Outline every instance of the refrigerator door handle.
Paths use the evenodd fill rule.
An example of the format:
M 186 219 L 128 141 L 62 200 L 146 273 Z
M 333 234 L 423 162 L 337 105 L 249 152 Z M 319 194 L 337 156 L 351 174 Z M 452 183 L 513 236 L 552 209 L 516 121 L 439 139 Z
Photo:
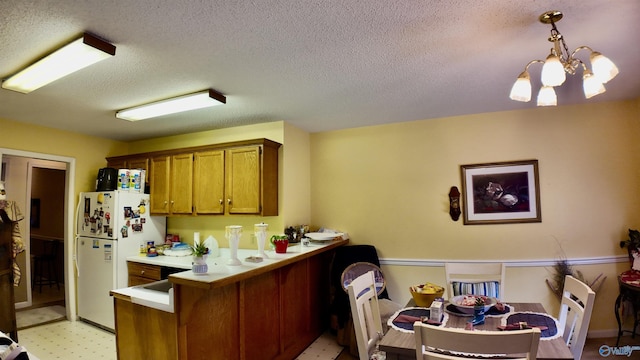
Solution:
M 75 229 L 76 235 L 74 238 L 74 251 L 73 259 L 77 275 L 80 276 L 80 273 L 78 263 L 78 237 L 80 236 L 79 231 L 79 221 L 78 217 L 80 210 L 81 205 L 82 193 L 80 193 L 80 199 L 77 206 L 75 216 L 75 222 L 76 220 Z
M 74 245 L 75 251 L 74 258 L 74 262 L 77 276 L 80 277 L 80 270 L 78 264 L 78 255 L 79 251 L 78 246 L 78 237 L 77 235 L 74 239 L 75 244 Z

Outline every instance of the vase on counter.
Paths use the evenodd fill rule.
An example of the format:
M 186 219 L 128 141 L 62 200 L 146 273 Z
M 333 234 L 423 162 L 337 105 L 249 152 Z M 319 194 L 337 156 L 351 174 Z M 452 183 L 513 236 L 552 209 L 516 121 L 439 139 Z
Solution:
M 242 226 L 238 225 L 231 225 L 225 227 L 225 236 L 229 242 L 230 253 L 230 257 L 226 264 L 234 266 L 241 265 L 241 261 L 238 259 L 237 254 L 240 239 L 242 232 Z
M 206 274 L 208 271 L 208 266 L 206 262 L 206 255 L 202 255 L 204 256 L 195 256 L 193 257 L 192 268 L 193 273 L 198 274 Z
M 266 240 L 267 234 L 268 224 L 260 223 L 262 224 L 255 224 L 254 227 L 254 231 L 257 243 L 258 248 L 258 252 L 257 256 L 264 258 L 269 258 L 265 252 L 265 248 L 264 248 Z

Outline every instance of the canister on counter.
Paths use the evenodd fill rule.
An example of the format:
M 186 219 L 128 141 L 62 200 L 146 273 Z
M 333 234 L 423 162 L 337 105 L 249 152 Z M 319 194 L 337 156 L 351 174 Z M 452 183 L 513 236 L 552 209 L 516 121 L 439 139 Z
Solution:
M 444 309 L 443 303 L 440 299 L 436 299 L 431 303 L 430 308 L 430 313 L 429 320 L 437 322 L 441 322 Z

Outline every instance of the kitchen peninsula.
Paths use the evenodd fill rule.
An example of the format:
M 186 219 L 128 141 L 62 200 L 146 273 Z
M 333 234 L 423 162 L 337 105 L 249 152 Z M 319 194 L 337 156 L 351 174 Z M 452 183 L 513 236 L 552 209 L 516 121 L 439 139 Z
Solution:
M 330 287 L 329 269 L 334 249 L 347 244 L 348 240 L 338 238 L 327 242 L 290 246 L 286 254 L 267 253 L 270 258 L 258 263 L 243 261 L 241 266 L 228 266 L 226 252 L 222 251 L 220 257 L 208 259 L 209 272 L 199 276 L 189 270 L 169 275 L 169 282 L 173 285 L 163 300 L 154 302 L 153 298 L 141 300 L 141 285 L 113 291 L 116 322 L 116 340 L 118 359 L 292 359 L 314 341 L 327 326 L 329 317 Z M 160 264 L 162 257 L 153 258 L 133 257 L 127 260 Z M 238 253 L 240 259 L 256 254 L 255 250 L 240 249 Z M 174 262 L 166 266 L 181 267 L 173 259 L 165 259 Z

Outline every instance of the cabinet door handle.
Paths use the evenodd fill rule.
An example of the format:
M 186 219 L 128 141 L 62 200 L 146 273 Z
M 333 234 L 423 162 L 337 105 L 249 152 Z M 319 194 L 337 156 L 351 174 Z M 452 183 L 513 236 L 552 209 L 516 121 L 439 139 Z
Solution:
M 143 270 L 141 270 L 140 274 L 143 275 L 144 275 L 145 271 Z
M 222 205 L 223 203 L 223 199 L 219 199 L 219 204 Z
M 230 205 L 232 202 L 230 198 L 228 199 L 227 200 L 228 204 Z

